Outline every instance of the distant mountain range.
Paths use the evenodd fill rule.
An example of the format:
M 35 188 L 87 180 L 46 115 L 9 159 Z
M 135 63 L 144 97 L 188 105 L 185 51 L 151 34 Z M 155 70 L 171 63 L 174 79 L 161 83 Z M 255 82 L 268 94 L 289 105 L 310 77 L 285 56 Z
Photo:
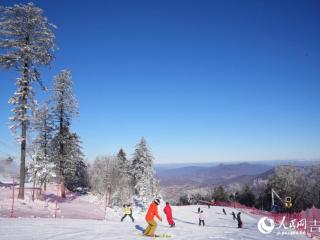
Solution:
M 239 178 L 239 176 L 248 175 L 256 175 L 261 174 L 267 171 L 272 169 L 273 167 L 269 165 L 260 164 L 244 163 L 238 163 L 236 164 L 220 164 L 216 166 L 209 167 L 205 167 L 193 166 L 171 169 L 157 169 L 157 174 L 160 180 L 160 185 L 166 187 L 166 186 L 185 185 L 190 185 L 202 187 L 205 186 L 209 186 L 215 184 L 222 184 L 227 181 L 233 179 Z
M 261 162 L 249 162 L 221 164 L 213 164 L 188 166 L 184 165 L 180 167 L 176 167 L 170 168 L 170 166 L 156 166 L 156 169 L 160 182 L 162 193 L 165 198 L 176 199 L 181 193 L 195 189 L 208 188 L 221 185 L 227 188 L 233 185 L 242 185 L 247 184 L 257 190 L 265 185 L 269 176 L 273 174 L 276 167 L 282 165 L 288 165 L 300 167 L 304 167 L 313 165 L 320 164 L 320 161 L 265 161 Z

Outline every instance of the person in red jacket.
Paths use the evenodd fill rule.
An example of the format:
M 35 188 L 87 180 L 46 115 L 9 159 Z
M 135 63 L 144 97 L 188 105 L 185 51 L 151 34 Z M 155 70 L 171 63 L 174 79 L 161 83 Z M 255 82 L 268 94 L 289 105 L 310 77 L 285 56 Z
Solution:
M 157 225 L 156 220 L 155 222 L 154 217 L 157 217 L 161 222 L 162 220 L 163 219 L 159 216 L 158 211 L 158 205 L 160 204 L 160 200 L 159 199 L 155 199 L 150 205 L 145 218 L 148 224 L 148 225 L 144 232 L 144 235 L 152 237 L 156 237 L 155 232 Z
M 170 205 L 169 202 L 166 202 L 166 205 L 164 209 L 163 210 L 166 215 L 167 220 L 170 226 L 173 227 L 175 226 L 175 222 L 173 220 L 172 214 L 172 210 Z

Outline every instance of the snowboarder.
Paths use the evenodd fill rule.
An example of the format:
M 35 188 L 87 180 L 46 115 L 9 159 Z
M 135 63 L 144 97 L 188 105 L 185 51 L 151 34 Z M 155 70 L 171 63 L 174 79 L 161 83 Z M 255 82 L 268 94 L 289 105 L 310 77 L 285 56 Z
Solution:
M 236 220 L 236 216 L 234 212 L 232 212 L 233 220 Z
M 131 219 L 133 223 L 134 221 L 134 219 L 132 215 L 132 208 L 130 204 L 126 205 L 123 205 L 124 215 L 121 219 L 121 223 L 128 215 Z
M 240 217 L 241 213 L 240 211 L 237 215 L 238 227 L 238 228 L 242 228 L 243 222 L 242 224 L 241 215 Z
M 204 227 L 205 225 L 204 218 L 204 214 L 202 209 L 199 214 L 199 226 L 201 226 L 201 223 Z
M 223 207 L 223 212 L 226 216 L 227 214 L 224 208 Z
M 157 217 L 161 222 L 162 220 L 161 216 L 159 216 L 158 211 L 158 205 L 160 204 L 160 200 L 159 199 L 155 199 L 150 205 L 145 218 L 148 224 L 147 228 L 145 229 L 144 234 L 145 236 L 156 237 L 155 232 L 157 225 L 156 220 L 155 222 L 154 217 Z
M 173 221 L 172 212 L 171 206 L 170 206 L 169 202 L 166 202 L 166 205 L 164 209 L 163 210 L 166 215 L 167 220 L 170 226 L 170 227 L 174 227 L 175 226 L 175 222 Z

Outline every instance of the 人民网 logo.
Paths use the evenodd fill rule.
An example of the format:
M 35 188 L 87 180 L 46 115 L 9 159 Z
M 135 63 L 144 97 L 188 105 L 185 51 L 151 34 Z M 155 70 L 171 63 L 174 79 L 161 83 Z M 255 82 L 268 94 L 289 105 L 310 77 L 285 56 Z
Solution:
M 275 226 L 274 220 L 267 217 L 264 217 L 260 219 L 258 223 L 258 229 L 261 233 L 266 234 L 270 234 L 273 230 Z

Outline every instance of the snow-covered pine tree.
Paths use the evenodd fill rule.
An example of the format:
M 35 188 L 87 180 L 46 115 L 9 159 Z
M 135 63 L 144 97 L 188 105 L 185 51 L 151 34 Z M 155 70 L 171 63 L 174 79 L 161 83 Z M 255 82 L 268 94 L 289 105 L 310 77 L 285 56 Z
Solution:
M 28 171 L 31 175 L 34 184 L 39 183 L 41 188 L 43 186 L 46 191 L 46 184 L 50 177 L 53 177 L 52 149 L 51 142 L 53 137 L 54 125 L 52 116 L 49 111 L 48 103 L 45 103 L 42 107 L 38 108 L 34 113 L 32 121 L 32 128 L 37 134 L 32 144 L 33 148 L 32 161 L 28 167 Z
M 126 155 L 123 149 L 121 148 L 118 153 L 117 156 L 117 165 L 119 173 L 119 186 L 113 198 L 114 198 L 114 202 L 117 203 L 118 206 L 122 206 L 123 204 L 127 204 L 131 202 L 132 192 L 133 187 L 132 184 L 132 180 L 130 172 L 130 163 L 126 156 Z
M 73 117 L 78 116 L 78 105 L 73 93 L 71 76 L 71 72 L 68 70 L 62 70 L 58 75 L 54 77 L 53 95 L 51 99 L 53 104 L 52 113 L 56 124 L 58 129 L 58 136 L 55 137 L 56 151 L 57 168 L 57 172 L 58 180 L 61 186 L 61 196 L 65 198 L 65 172 L 64 166 L 69 164 L 65 163 L 70 159 L 65 158 L 67 153 L 66 146 L 70 134 L 69 131 L 69 127 L 71 123 Z
M 136 146 L 135 152 L 133 157 L 132 166 L 132 172 L 134 188 L 135 194 L 137 198 L 138 203 L 142 205 L 145 208 L 150 201 L 155 197 L 156 192 L 155 186 L 156 182 L 155 177 L 155 171 L 153 167 L 153 161 L 154 157 L 153 157 L 145 139 L 143 137 L 140 142 Z
M 28 4 L 16 4 L 12 7 L 0 7 L 0 65 L 7 69 L 14 69 L 22 75 L 16 81 L 17 89 L 14 95 L 8 102 L 14 105 L 13 111 L 13 115 L 10 119 L 13 123 L 11 128 L 15 134 L 18 128 L 22 130 L 18 139 L 21 145 L 20 170 L 20 185 L 18 198 L 24 199 L 25 168 L 27 130 L 34 97 L 33 83 L 38 82 L 43 86 L 40 78 L 40 74 L 38 70 L 39 66 L 50 64 L 54 57 L 53 53 L 55 49 L 55 36 L 52 30 L 55 26 L 49 23 L 47 18 L 43 14 L 43 10 L 30 3 Z
M 84 156 L 81 145 L 82 143 L 79 136 L 75 133 L 71 133 L 68 139 L 67 143 L 65 147 L 67 151 L 67 155 L 66 157 L 70 160 L 68 161 L 67 162 L 67 166 L 64 173 L 65 179 L 65 184 L 67 188 L 73 191 L 75 191 L 81 188 L 81 190 L 88 187 L 88 183 L 87 164 L 85 163 Z
M 80 182 L 87 177 L 86 174 L 86 165 L 84 161 L 84 155 L 81 149 L 81 141 L 76 133 L 70 133 L 68 128 L 64 126 L 63 130 L 63 134 L 57 133 L 54 137 L 52 141 L 52 146 L 55 151 L 53 152 L 53 156 L 55 167 L 56 174 L 58 178 L 60 185 L 61 193 L 61 197 L 65 198 L 65 187 L 67 187 L 71 190 L 75 190 L 79 187 L 86 187 L 86 185 L 81 186 Z M 61 142 L 63 142 L 63 152 L 59 151 L 61 150 Z M 86 180 L 82 181 L 85 182 Z
M 54 165 L 52 162 L 48 161 L 48 158 L 44 155 L 43 151 L 44 150 L 38 147 L 39 148 L 34 149 L 31 158 L 32 159 L 29 163 L 27 168 L 28 170 L 28 174 L 30 178 L 29 180 L 33 182 L 33 187 L 35 187 L 39 185 L 40 184 L 39 188 L 40 187 L 44 186 L 44 190 L 46 190 L 46 182 L 50 179 L 54 177 L 55 177 L 54 169 Z M 33 199 L 34 197 L 34 190 L 33 192 Z

